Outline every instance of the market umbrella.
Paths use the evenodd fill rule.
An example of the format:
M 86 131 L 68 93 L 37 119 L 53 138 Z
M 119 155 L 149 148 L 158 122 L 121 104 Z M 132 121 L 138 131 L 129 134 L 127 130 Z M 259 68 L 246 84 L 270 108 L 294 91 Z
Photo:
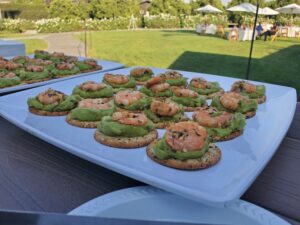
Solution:
M 290 4 L 288 5 L 287 5 L 283 7 L 277 9 L 275 10 L 281 13 L 288 14 L 300 14 L 300 6 L 296 4 Z
M 277 15 L 280 13 L 268 7 L 264 7 L 266 8 L 262 8 L 260 12 L 259 13 L 259 14 L 264 15 Z
M 222 11 L 213 6 L 209 5 L 206 5 L 206 6 L 198 8 L 199 9 L 196 9 L 197 12 L 204 13 L 222 13 Z
M 246 3 L 241 3 L 243 4 L 239 4 L 239 5 L 228 8 L 227 11 L 236 12 L 241 12 L 256 13 L 256 6 L 252 5 L 254 4 Z M 259 13 L 261 10 L 262 9 L 259 9 Z

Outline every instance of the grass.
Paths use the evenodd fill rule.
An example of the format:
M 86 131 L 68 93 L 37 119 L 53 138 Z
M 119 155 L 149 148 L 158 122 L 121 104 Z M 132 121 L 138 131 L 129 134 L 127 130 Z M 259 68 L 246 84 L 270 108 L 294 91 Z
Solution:
M 23 42 L 25 44 L 26 50 L 26 54 L 33 54 L 35 49 L 36 51 L 37 49 L 42 50 L 47 48 L 47 42 L 41 39 L 19 39 L 16 41 Z
M 120 31 L 92 32 L 88 34 L 89 50 L 89 56 L 94 57 L 122 62 L 127 66 L 150 66 L 162 68 L 168 68 L 191 71 L 221 75 L 241 78 L 245 77 L 250 45 L 250 42 L 230 42 L 227 40 L 211 36 L 200 36 L 191 31 L 166 31 L 151 30 L 147 31 Z M 289 38 L 287 39 L 280 39 L 274 42 L 266 42 L 259 40 L 255 41 L 253 52 L 253 58 L 250 76 L 250 79 L 289 86 L 296 88 L 300 94 L 300 39 Z M 82 39 L 82 35 L 77 37 Z

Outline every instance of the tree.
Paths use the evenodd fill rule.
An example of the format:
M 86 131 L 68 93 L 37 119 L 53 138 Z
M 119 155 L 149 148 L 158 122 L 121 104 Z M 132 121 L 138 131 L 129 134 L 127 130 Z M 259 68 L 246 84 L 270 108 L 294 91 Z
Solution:
M 161 13 L 174 15 L 175 16 L 183 14 L 190 14 L 190 5 L 185 3 L 183 0 L 152 0 L 151 5 L 149 9 L 151 15 L 152 14 L 157 15 Z
M 50 4 L 49 11 L 51 16 L 53 17 L 57 17 L 65 19 L 76 18 L 86 18 L 88 15 L 88 10 L 89 12 L 88 5 L 85 1 L 80 0 L 76 2 L 74 2 L 71 0 L 53 0 Z

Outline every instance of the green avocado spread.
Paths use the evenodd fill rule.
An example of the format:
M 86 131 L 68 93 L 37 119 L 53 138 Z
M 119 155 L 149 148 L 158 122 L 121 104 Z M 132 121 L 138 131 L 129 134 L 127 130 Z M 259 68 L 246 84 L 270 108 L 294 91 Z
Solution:
M 76 86 L 73 90 L 72 94 L 81 96 L 83 98 L 103 98 L 112 97 L 113 95 L 113 90 L 111 86 L 108 86 L 100 90 L 96 91 L 86 91 L 82 90 L 79 86 Z
M 100 121 L 104 116 L 108 116 L 112 115 L 114 111 L 114 107 L 112 105 L 112 108 L 108 109 L 104 109 L 100 110 L 84 108 L 77 108 L 73 109 L 70 113 L 70 117 L 73 119 L 75 119 L 81 121 Z
M 166 83 L 168 83 L 172 86 L 185 86 L 187 82 L 187 78 L 183 77 L 179 77 L 181 78 L 171 79 L 166 79 Z
M 44 69 L 44 71 L 42 72 L 33 72 L 23 71 L 25 70 L 21 71 L 20 70 L 19 76 L 21 80 L 27 80 L 25 81 L 32 80 L 37 80 L 44 79 L 50 77 L 51 77 L 49 71 Z
M 11 78 L 0 78 L 0 88 L 2 88 L 16 85 L 20 84 L 21 81 L 19 77 L 15 77 Z
M 229 126 L 228 126 L 224 128 L 206 128 L 210 136 L 215 137 L 213 136 L 222 137 L 220 138 L 227 136 L 236 131 L 242 131 L 244 128 L 246 124 L 245 117 L 243 114 L 239 113 L 235 113 Z
M 246 95 L 251 99 L 254 99 L 263 97 L 265 94 L 266 89 L 264 85 L 257 85 L 256 88 L 256 92 L 252 93 L 248 93 L 244 91 L 241 92 L 241 94 Z
M 144 112 L 147 117 L 152 121 L 155 123 L 164 122 L 178 122 L 182 119 L 184 115 L 184 111 L 182 106 L 180 105 L 179 104 L 180 109 L 175 115 L 171 116 L 160 116 L 154 113 L 149 109 L 145 110 Z
M 90 70 L 94 68 L 94 67 L 88 64 L 87 64 L 83 61 L 77 61 L 76 63 L 75 61 L 75 65 L 80 69 L 80 71 Z
M 130 75 L 130 77 L 131 77 L 137 81 L 144 82 L 145 82 L 151 78 L 152 74 L 153 73 L 147 73 L 145 74 L 144 74 L 140 76 L 136 76 Z
M 204 105 L 206 101 L 205 97 L 204 96 L 200 96 L 196 98 L 186 97 L 179 97 L 174 95 L 174 96 L 171 97 L 171 100 L 175 102 L 184 106 L 191 107 L 199 107 Z
M 76 107 L 78 103 L 81 99 L 81 97 L 77 95 L 73 95 L 69 96 L 65 96 L 64 100 L 58 104 L 44 104 L 37 99 L 37 97 L 29 98 L 27 101 L 28 106 L 39 110 L 47 111 L 52 112 L 67 111 L 72 109 Z
M 240 101 L 239 104 L 238 108 L 235 110 L 234 111 L 234 112 L 238 112 L 243 113 L 243 114 L 251 111 L 255 111 L 257 108 L 257 102 L 254 100 L 250 99 L 246 101 Z M 220 100 L 220 96 L 216 96 L 214 97 L 213 97 L 211 105 L 212 106 L 216 107 L 219 110 L 224 111 L 228 111 L 232 112 L 233 111 L 226 108 L 221 104 Z
M 127 106 L 123 105 L 117 104 L 115 100 L 115 105 L 119 107 L 120 108 L 121 108 L 131 111 L 139 110 L 143 110 L 147 108 L 148 108 L 151 103 L 152 99 L 151 98 L 147 96 L 143 96 L 143 97 L 132 104 L 130 105 L 125 105 Z
M 154 129 L 154 123 L 149 120 L 147 124 L 143 126 L 139 126 L 129 125 L 122 124 L 116 121 L 112 120 L 111 116 L 104 116 L 98 126 L 98 130 L 102 133 L 108 136 L 117 137 L 141 137 L 147 135 L 148 133 Z
M 166 90 L 161 92 L 155 92 L 157 93 L 150 91 L 152 90 L 144 86 L 142 87 L 141 87 L 139 91 L 151 97 L 171 97 L 173 94 L 171 90 L 169 89 Z
M 58 76 L 71 75 L 75 74 L 80 73 L 80 69 L 77 67 L 72 68 L 74 69 L 68 70 L 60 70 L 56 68 L 52 69 L 51 72 L 54 76 Z
M 179 152 L 174 150 L 166 143 L 165 138 L 161 138 L 163 139 L 158 140 L 154 147 L 154 153 L 157 158 L 161 160 L 163 160 L 173 158 L 180 160 L 183 160 L 200 158 L 208 151 L 209 147 L 209 141 L 207 137 L 205 144 L 203 148 L 196 151 L 190 152 Z
M 50 54 L 36 53 L 35 52 L 34 57 L 35 59 L 39 59 L 48 60 L 50 58 Z
M 202 89 L 196 88 L 190 85 L 189 84 L 188 88 L 196 92 L 201 95 L 207 95 L 212 94 L 217 92 L 221 90 L 219 83 L 217 82 L 210 82 L 211 87 L 210 88 Z

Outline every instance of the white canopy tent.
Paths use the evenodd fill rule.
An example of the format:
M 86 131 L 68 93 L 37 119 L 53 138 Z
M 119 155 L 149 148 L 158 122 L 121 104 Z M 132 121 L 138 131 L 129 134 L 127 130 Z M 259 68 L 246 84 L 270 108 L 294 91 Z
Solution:
M 206 5 L 206 6 L 198 8 L 199 9 L 196 9 L 197 12 L 202 13 L 220 13 L 224 12 L 215 7 L 210 5 Z
M 262 8 L 260 12 L 259 13 L 259 14 L 264 15 L 277 15 L 280 13 L 268 7 L 264 7 L 266 8 Z
M 290 4 L 288 5 L 287 5 L 283 7 L 277 9 L 275 10 L 281 13 L 288 14 L 300 14 L 300 6 L 296 4 Z

